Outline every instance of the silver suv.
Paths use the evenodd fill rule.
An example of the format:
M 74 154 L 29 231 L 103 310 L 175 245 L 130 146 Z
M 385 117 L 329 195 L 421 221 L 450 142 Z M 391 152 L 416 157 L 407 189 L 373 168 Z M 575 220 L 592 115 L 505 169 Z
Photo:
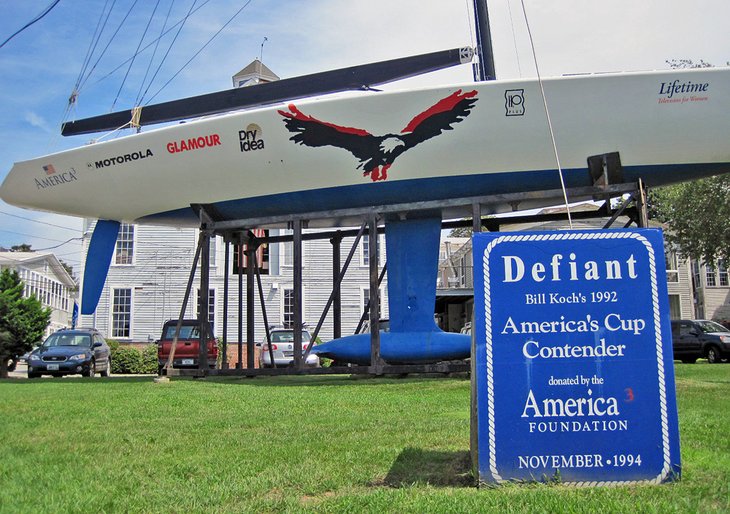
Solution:
M 270 331 L 271 339 L 271 347 L 275 363 L 277 367 L 285 367 L 294 362 L 294 329 L 277 328 Z M 261 346 L 260 363 L 260 367 L 271 367 L 271 360 L 268 345 L 265 341 Z M 310 333 L 306 330 L 302 330 L 302 355 L 304 353 L 311 342 L 311 338 Z M 318 367 L 320 363 L 318 356 L 310 353 L 304 365 L 312 367 Z

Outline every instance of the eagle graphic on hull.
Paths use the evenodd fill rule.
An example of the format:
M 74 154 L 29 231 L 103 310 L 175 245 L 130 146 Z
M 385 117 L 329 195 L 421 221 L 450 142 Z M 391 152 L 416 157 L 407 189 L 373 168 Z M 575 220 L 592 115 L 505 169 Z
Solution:
M 413 118 L 399 134 L 389 133 L 378 137 L 363 129 L 342 126 L 320 120 L 303 113 L 293 104 L 288 104 L 288 111 L 279 110 L 287 129 L 294 134 L 290 139 L 296 143 L 312 147 L 333 146 L 345 149 L 352 153 L 360 162 L 356 169 L 363 169 L 363 176 L 369 176 L 374 181 L 387 180 L 388 171 L 396 158 L 409 149 L 448 130 L 468 116 L 477 100 L 477 91 L 464 92 L 460 89 L 427 109 Z

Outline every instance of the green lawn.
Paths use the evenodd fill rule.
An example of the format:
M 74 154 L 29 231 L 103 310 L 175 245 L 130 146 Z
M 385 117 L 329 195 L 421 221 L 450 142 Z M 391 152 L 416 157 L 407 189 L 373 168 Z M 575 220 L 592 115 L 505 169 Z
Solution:
M 469 459 L 469 381 L 456 378 L 369 379 L 331 376 L 236 379 L 176 380 L 167 384 L 156 384 L 149 378 L 2 380 L 0 393 L 0 512 L 304 512 L 730 512 L 730 365 L 708 365 L 703 362 L 693 365 L 676 365 L 683 467 L 683 481 L 670 485 L 593 489 L 578 489 L 560 485 L 515 485 L 478 489 L 473 487 Z

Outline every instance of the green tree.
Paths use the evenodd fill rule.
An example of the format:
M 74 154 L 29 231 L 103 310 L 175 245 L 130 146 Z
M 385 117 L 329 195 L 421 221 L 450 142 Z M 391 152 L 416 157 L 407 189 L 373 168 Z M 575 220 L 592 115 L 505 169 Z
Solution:
M 726 263 L 730 258 L 730 173 L 704 179 L 682 183 L 663 188 L 653 189 L 650 198 L 652 216 L 668 225 L 668 229 L 665 235 L 667 240 L 684 256 L 702 260 L 708 263 L 712 263 L 719 259 L 725 259 Z
M 16 271 L 5 269 L 0 274 L 0 378 L 6 378 L 9 366 L 14 364 L 17 357 L 32 349 L 33 344 L 41 340 L 50 319 L 51 310 L 43 307 L 35 297 L 24 298 L 22 295 L 24 286 Z

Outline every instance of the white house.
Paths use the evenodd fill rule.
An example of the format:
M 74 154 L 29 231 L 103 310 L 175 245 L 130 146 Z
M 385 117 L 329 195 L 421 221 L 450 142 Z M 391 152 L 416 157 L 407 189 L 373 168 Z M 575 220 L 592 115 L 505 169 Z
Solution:
M 158 340 L 164 321 L 178 318 L 197 243 L 198 233 L 197 229 L 122 224 L 108 276 L 95 314 L 81 317 L 81 326 L 98 328 L 106 337 L 125 342 L 144 342 Z M 284 324 L 291 319 L 293 283 L 291 243 L 275 243 L 263 249 L 262 282 L 269 324 Z M 303 319 L 311 329 L 316 325 L 332 290 L 332 246 L 328 239 L 303 242 Z M 209 315 L 216 337 L 223 336 L 224 280 L 226 272 L 229 278 L 228 342 L 238 341 L 238 278 L 234 246 L 231 244 L 229 268 L 225 270 L 225 245 L 220 237 L 211 242 L 211 259 L 209 297 L 210 304 Z M 342 305 L 342 335 L 352 334 L 357 326 L 369 296 L 368 239 L 363 236 L 341 287 Z M 197 271 L 185 318 L 196 317 L 200 278 Z M 257 291 L 255 329 L 257 342 L 265 339 L 265 329 Z M 340 261 L 343 265 L 355 237 L 343 238 L 340 250 Z M 242 309 L 244 340 L 246 332 L 246 279 L 244 268 Z M 323 341 L 333 338 L 333 324 L 328 320 L 319 334 Z M 87 251 L 94 223 L 87 220 L 84 234 L 83 249 Z M 381 289 L 381 304 L 387 317 L 387 284 L 384 279 Z M 385 260 L 384 236 L 379 237 L 379 257 L 381 267 Z M 272 229 L 270 236 L 278 235 Z
M 53 253 L 31 252 L 0 252 L 0 269 L 12 269 L 17 271 L 25 286 L 23 294 L 24 297 L 35 296 L 44 306 L 52 309 L 51 319 L 45 335 L 47 335 L 62 328 L 70 327 L 76 288 L 76 283 Z
M 724 322 L 730 322 L 730 280 L 727 265 L 724 260 L 719 260 L 715 263 L 709 264 L 692 259 L 691 271 L 693 284 L 695 289 L 696 317 L 703 319 L 712 319 Z

